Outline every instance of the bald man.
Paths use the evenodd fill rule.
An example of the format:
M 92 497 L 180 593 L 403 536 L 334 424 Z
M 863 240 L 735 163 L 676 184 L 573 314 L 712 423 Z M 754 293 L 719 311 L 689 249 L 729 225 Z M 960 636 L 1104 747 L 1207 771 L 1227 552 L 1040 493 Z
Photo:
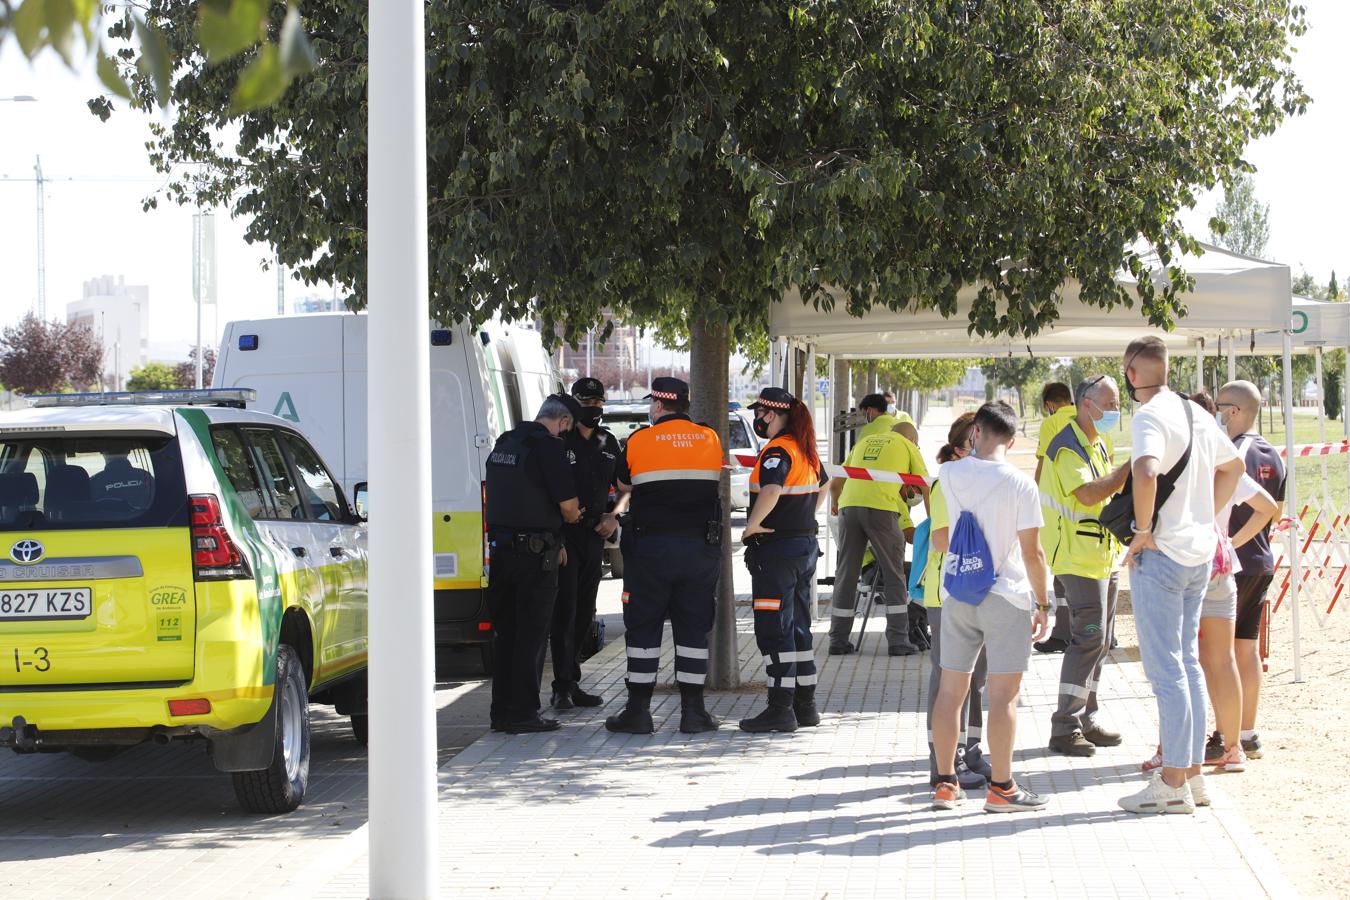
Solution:
M 1237 548 L 1240 567 L 1236 577 L 1238 595 L 1235 634 L 1235 648 L 1242 688 L 1241 744 L 1249 758 L 1259 758 L 1263 753 L 1256 729 L 1262 674 L 1259 646 L 1261 627 L 1274 570 L 1274 558 L 1270 544 L 1270 528 L 1268 524 L 1250 541 Z M 1247 474 L 1278 502 L 1284 501 L 1286 471 L 1278 450 L 1255 430 L 1260 414 L 1262 398 L 1259 390 L 1252 382 L 1239 380 L 1223 385 L 1218 396 L 1218 418 L 1244 462 Z M 1230 523 L 1230 535 L 1242 530 L 1253 513 L 1252 507 L 1242 504 L 1234 508 Z M 1206 755 L 1210 756 L 1223 739 L 1210 737 Z

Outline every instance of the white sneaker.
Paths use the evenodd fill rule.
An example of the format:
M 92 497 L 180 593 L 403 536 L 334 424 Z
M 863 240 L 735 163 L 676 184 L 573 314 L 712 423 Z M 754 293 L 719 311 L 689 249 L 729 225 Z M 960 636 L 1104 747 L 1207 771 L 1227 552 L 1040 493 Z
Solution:
M 1195 807 L 1210 807 L 1211 801 L 1203 775 L 1197 775 L 1188 777 L 1187 786 L 1190 790 L 1193 802 Z
M 1194 814 L 1195 804 L 1190 786 L 1184 783 L 1180 788 L 1172 788 L 1164 782 L 1161 772 L 1156 772 L 1145 787 L 1138 793 L 1121 798 L 1118 803 L 1121 808 L 1129 812 L 1144 814 Z

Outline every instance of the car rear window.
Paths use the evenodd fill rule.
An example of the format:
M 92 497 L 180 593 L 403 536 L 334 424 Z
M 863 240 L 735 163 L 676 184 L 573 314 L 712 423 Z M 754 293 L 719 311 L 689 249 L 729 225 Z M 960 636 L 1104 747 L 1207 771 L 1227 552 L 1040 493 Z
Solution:
M 169 436 L 112 436 L 84 435 L 0 440 L 0 531 L 79 529 L 110 527 L 156 527 L 187 524 L 186 494 L 177 441 Z

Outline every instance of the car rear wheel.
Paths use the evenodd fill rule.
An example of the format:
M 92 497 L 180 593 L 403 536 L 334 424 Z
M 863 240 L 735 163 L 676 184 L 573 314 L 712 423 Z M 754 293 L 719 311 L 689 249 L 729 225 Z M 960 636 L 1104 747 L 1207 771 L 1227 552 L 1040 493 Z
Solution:
M 479 644 L 481 664 L 486 675 L 492 676 L 494 672 L 494 657 L 493 644 L 490 642 Z
M 606 551 L 608 558 L 611 577 L 618 580 L 622 580 L 624 575 L 624 563 L 622 554 L 617 547 Z
M 353 735 L 358 743 L 363 746 L 368 746 L 369 722 L 368 714 L 354 714 L 350 717 Z
M 277 708 L 274 751 L 271 763 L 266 769 L 234 773 L 232 777 L 236 797 L 246 811 L 259 813 L 277 813 L 293 811 L 302 803 L 307 788 L 310 760 L 310 722 L 307 690 L 302 666 L 294 649 L 287 645 L 281 645 L 277 656 L 276 697 Z

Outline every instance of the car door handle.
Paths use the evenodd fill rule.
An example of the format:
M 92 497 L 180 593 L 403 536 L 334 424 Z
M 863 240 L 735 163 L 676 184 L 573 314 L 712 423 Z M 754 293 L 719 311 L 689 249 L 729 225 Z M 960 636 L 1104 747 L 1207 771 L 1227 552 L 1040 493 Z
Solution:
M 330 555 L 335 558 L 342 558 L 345 554 L 345 549 L 340 546 L 332 546 L 328 549 L 330 550 Z
M 302 558 L 307 556 L 307 550 L 304 546 L 291 547 L 292 552 L 296 557 L 300 557 Z

